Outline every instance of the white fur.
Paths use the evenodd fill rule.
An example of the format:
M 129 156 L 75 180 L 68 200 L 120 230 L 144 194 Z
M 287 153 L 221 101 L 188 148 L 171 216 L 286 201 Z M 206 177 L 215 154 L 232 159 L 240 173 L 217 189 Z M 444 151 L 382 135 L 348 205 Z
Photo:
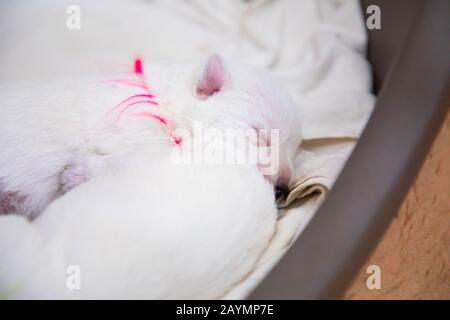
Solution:
M 274 231 L 277 216 L 272 185 L 262 176 L 255 165 L 176 165 L 169 156 L 173 146 L 167 134 L 156 121 L 126 116 L 112 124 L 104 120 L 105 114 L 122 100 L 140 91 L 123 85 L 99 83 L 104 79 L 81 79 L 9 85 L 1 87 L 0 115 L 0 191 L 16 191 L 27 198 L 17 209 L 17 214 L 36 219 L 31 222 L 20 216 L 4 216 L 0 218 L 0 293 L 10 298 L 220 298 L 249 273 L 267 246 Z M 161 113 L 180 128 L 192 131 L 193 121 L 201 121 L 204 127 L 250 129 L 280 129 L 282 168 L 291 167 L 292 156 L 300 142 L 300 131 L 298 117 L 289 96 L 276 82 L 260 72 L 241 65 L 226 63 L 220 90 L 205 98 L 196 96 L 196 86 L 202 76 L 201 65 L 179 66 L 145 65 L 146 80 L 161 106 Z M 81 267 L 81 290 L 68 290 L 66 269 L 70 264 Z M 219 69 L 216 64 L 208 72 L 214 73 Z M 209 74 L 207 78 L 214 82 L 215 74 Z M 274 185 L 278 178 L 276 174 L 270 180 Z
M 31 223 L 19 216 L 6 216 L 0 219 L 0 292 L 4 298 L 91 298 L 202 299 L 220 298 L 247 275 L 252 269 L 273 235 L 277 216 L 272 188 L 254 166 L 234 165 L 175 165 L 165 157 L 155 158 L 153 154 L 140 154 L 134 151 L 132 156 L 125 157 L 121 169 L 100 174 L 52 203 L 44 213 Z M 69 275 L 65 271 L 70 264 L 81 267 L 81 290 L 70 290 L 65 286 Z
M 65 183 L 64 171 L 75 162 L 84 162 L 85 166 L 90 168 L 89 178 L 113 159 L 115 155 L 142 145 L 147 145 L 151 148 L 157 145 L 171 146 L 167 136 L 155 121 L 133 117 L 124 117 L 112 126 L 104 123 L 104 115 L 119 102 L 140 90 L 118 84 L 102 83 L 102 79 L 61 80 L 20 83 L 0 86 L 0 193 L 6 191 L 15 192 L 26 199 L 17 207 L 16 212 L 32 218 L 37 216 L 49 203 L 70 188 Z M 161 106 L 162 113 L 179 128 L 191 130 L 193 121 L 201 121 L 206 127 L 237 128 L 280 129 L 281 146 L 280 151 L 281 167 L 291 172 L 293 155 L 301 141 L 298 113 L 289 96 L 279 84 L 264 73 L 239 64 L 225 62 L 225 82 L 221 91 L 205 100 L 196 96 L 195 89 L 201 75 L 201 65 L 175 65 L 145 64 L 144 69 L 146 80 Z M 275 174 L 271 179 L 275 185 L 278 178 Z M 80 182 L 86 180 L 81 177 Z

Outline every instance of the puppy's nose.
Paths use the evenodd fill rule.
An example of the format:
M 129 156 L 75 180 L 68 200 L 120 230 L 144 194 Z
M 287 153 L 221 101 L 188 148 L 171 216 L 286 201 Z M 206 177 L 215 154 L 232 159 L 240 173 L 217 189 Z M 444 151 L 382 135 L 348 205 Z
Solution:
M 277 184 L 275 188 L 275 196 L 276 200 L 278 200 L 284 197 L 288 194 L 289 189 L 287 185 L 288 184 Z

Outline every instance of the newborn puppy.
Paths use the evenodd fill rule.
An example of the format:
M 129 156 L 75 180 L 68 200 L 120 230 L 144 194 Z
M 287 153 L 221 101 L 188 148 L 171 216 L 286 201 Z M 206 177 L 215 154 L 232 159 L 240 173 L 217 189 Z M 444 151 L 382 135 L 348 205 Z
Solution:
M 110 79 L 95 79 L 61 80 L 27 83 L 19 83 L 0 86 L 0 181 L 0 214 L 14 213 L 33 218 L 39 215 L 50 202 L 78 185 L 89 180 L 104 169 L 118 162 L 114 160 L 115 156 L 143 145 L 153 148 L 184 148 L 183 141 L 175 132 L 182 130 L 193 133 L 194 123 L 200 122 L 207 128 L 256 130 L 265 129 L 279 129 L 279 139 L 272 141 L 268 136 L 258 135 L 258 143 L 264 145 L 279 144 L 276 157 L 279 162 L 279 170 L 269 174 L 263 173 L 274 186 L 278 198 L 284 194 L 292 177 L 292 158 L 301 141 L 299 118 L 295 107 L 286 91 L 274 80 L 265 73 L 246 66 L 225 61 L 217 55 L 212 55 L 203 66 L 150 64 L 143 66 L 137 59 L 134 74 Z
M 253 165 L 176 165 L 166 156 L 157 158 L 151 153 L 133 150 L 132 154 L 123 156 L 121 169 L 103 172 L 50 204 L 43 214 L 31 223 L 22 217 L 12 215 L 0 217 L 0 296 L 5 298 L 142 299 L 210 299 L 221 298 L 250 272 L 268 244 L 274 232 L 277 217 L 272 186 Z M 74 289 L 71 284 L 76 275 L 81 286 Z

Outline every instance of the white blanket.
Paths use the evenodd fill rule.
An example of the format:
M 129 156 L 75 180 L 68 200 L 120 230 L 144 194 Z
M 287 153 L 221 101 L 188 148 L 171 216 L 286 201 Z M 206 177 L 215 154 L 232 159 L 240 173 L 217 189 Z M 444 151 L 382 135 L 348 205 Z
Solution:
M 0 1 L 0 38 L 2 42 L 0 52 L 0 82 L 48 77 L 88 75 L 111 72 L 129 63 L 137 54 L 149 60 L 192 61 L 214 52 L 267 69 L 284 82 L 297 103 L 302 115 L 304 143 L 296 158 L 298 183 L 287 204 L 297 200 L 287 207 L 278 223 L 277 232 L 269 247 L 252 274 L 228 294 L 227 298 L 245 298 L 277 261 L 314 215 L 327 190 L 331 188 L 371 113 L 374 103 L 371 87 L 370 67 L 365 58 L 366 32 L 358 0 L 263 0 L 245 1 L 237 0 L 145 1 L 141 0 L 125 1 L 75 1 L 81 10 L 81 30 L 70 30 L 66 27 L 67 9 L 71 1 Z

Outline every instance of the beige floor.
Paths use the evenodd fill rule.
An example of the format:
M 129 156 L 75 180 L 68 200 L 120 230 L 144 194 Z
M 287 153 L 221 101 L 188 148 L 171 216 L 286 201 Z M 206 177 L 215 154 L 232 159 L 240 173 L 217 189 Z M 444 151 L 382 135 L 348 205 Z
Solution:
M 344 295 L 344 299 L 450 299 L 450 113 L 448 113 L 445 121 L 415 181 L 395 218 L 381 241 Z M 380 266 L 381 272 L 381 289 L 369 290 L 366 285 L 367 275 L 366 270 L 367 266 L 372 264 Z

